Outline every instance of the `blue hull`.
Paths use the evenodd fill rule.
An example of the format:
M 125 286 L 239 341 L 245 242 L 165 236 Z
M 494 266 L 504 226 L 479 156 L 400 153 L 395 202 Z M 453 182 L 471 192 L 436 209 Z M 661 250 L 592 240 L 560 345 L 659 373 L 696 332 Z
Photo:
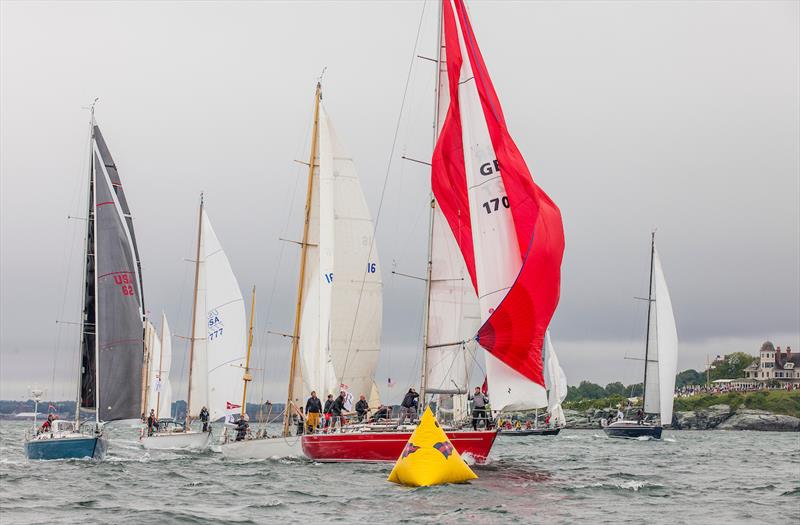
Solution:
M 101 436 L 99 437 L 91 437 L 33 440 L 25 443 L 25 452 L 28 459 L 38 460 L 89 459 L 102 460 L 105 456 L 107 448 L 107 441 L 105 437 Z

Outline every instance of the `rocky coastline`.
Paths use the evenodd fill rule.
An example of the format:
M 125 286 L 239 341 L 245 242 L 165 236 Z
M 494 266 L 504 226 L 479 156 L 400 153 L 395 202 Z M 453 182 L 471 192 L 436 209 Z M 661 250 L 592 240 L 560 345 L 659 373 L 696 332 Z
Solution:
M 742 408 L 734 409 L 724 403 L 705 408 L 689 411 L 674 412 L 671 428 L 681 430 L 738 430 L 800 432 L 800 418 L 786 415 L 777 414 L 767 411 Z M 601 420 L 605 419 L 616 414 L 616 410 L 600 409 L 591 409 L 584 411 L 570 410 L 564 410 L 566 421 L 566 428 L 579 429 L 601 429 Z

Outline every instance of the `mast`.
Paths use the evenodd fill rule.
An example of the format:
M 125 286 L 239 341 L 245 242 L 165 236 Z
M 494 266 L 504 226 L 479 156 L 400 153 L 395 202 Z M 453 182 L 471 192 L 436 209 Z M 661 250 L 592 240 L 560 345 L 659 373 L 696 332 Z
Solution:
M 247 347 L 245 366 L 243 377 L 243 391 L 241 411 L 241 416 L 244 416 L 246 412 L 246 404 L 247 388 L 248 382 L 252 380 L 249 367 L 250 361 L 251 351 L 253 340 L 254 309 L 255 307 L 256 287 L 253 285 L 251 304 L 251 311 Z
M 424 411 L 426 405 L 425 400 L 427 385 L 427 371 L 429 320 L 431 289 L 434 220 L 436 204 L 432 189 L 429 195 L 430 206 L 427 253 L 427 262 L 425 284 L 425 298 L 423 318 L 422 362 L 420 396 L 420 410 Z M 440 104 L 440 85 L 442 69 L 441 62 L 443 42 L 442 36 L 443 24 L 443 13 L 440 1 L 439 5 L 437 51 L 436 63 L 437 67 L 435 86 L 435 101 L 433 123 L 433 148 L 435 148 L 438 139 Z
M 321 98 L 321 83 L 317 82 L 314 104 L 314 116 L 311 145 L 309 157 L 309 169 L 306 200 L 304 214 L 304 226 L 301 244 L 301 253 L 297 300 L 292 340 L 291 361 L 288 386 L 287 401 L 284 412 L 283 436 L 287 436 L 289 432 L 290 409 L 292 404 L 292 395 L 294 390 L 295 376 L 298 364 L 299 342 L 299 335 L 304 287 L 311 208 L 313 184 L 313 178 L 318 137 L 319 121 L 319 106 Z
M 97 257 L 97 233 L 93 230 L 93 247 L 92 254 L 94 261 L 94 318 L 95 324 L 94 328 L 95 364 L 95 423 L 99 426 L 100 420 L 99 413 L 100 409 L 99 388 L 100 365 L 99 358 L 99 332 L 98 327 L 99 315 L 98 308 L 99 298 L 97 294 L 98 286 Z M 97 192 L 96 187 L 96 172 L 94 164 L 94 147 L 95 133 L 94 108 L 92 108 L 92 113 L 91 140 L 90 144 L 92 152 L 91 185 L 93 194 L 92 199 L 92 204 L 96 203 Z M 96 208 L 94 205 L 90 211 L 93 225 L 96 231 Z
M 190 412 L 192 388 L 193 360 L 196 337 L 196 322 L 200 264 L 202 233 L 202 221 L 204 202 L 203 192 L 201 193 L 198 223 L 197 246 L 195 264 L 194 297 L 192 309 L 192 322 L 189 357 L 189 368 L 188 387 L 187 404 L 185 426 L 185 432 L 189 431 L 191 420 Z
M 163 387 L 162 379 L 163 375 L 163 369 L 164 339 L 166 324 L 166 317 L 162 311 L 162 323 L 160 339 L 161 351 L 159 357 L 158 377 L 159 383 L 159 387 L 156 396 L 156 419 L 160 418 L 159 417 L 160 407 L 160 398 L 161 390 Z
M 94 113 L 95 105 L 98 99 L 96 97 L 90 107 L 90 130 L 89 153 L 89 185 L 87 197 L 87 226 L 85 232 L 84 242 L 83 273 L 83 288 L 81 314 L 80 339 L 80 348 L 78 362 L 78 379 L 75 416 L 76 429 L 80 423 L 81 393 L 82 395 L 83 341 L 85 337 L 86 327 L 85 319 L 87 278 L 89 249 L 89 232 L 93 225 L 93 208 L 92 204 L 93 200 L 93 161 Z
M 653 299 L 652 301 L 653 278 L 654 258 L 654 238 L 655 232 L 651 232 L 651 252 L 650 271 L 648 297 L 648 310 L 646 336 L 645 357 L 644 374 L 643 385 L 642 406 L 644 411 L 645 403 L 647 376 L 649 344 L 650 323 Z

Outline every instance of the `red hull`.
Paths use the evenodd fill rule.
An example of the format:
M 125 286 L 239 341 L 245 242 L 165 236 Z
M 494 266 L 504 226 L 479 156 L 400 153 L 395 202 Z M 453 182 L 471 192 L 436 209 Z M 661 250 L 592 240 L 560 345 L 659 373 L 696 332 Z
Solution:
M 395 462 L 400 456 L 404 447 L 411 436 L 411 432 L 356 432 L 352 433 L 316 434 L 302 436 L 302 448 L 306 456 L 314 460 L 324 462 Z M 496 431 L 462 431 L 447 432 L 448 439 L 460 454 L 468 453 L 479 463 L 483 462 L 488 456 L 497 435 Z

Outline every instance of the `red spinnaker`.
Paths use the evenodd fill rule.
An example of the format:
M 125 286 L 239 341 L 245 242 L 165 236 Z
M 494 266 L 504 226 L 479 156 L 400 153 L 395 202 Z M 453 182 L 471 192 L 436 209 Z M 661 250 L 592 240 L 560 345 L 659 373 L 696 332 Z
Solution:
M 559 300 L 560 290 L 560 269 L 564 248 L 563 225 L 559 209 L 546 193 L 535 184 L 521 154 L 509 134 L 499 102 L 476 41 L 462 0 L 443 0 L 443 16 L 450 97 L 450 105 L 432 158 L 432 188 L 438 204 L 447 220 L 459 245 L 476 290 L 479 290 L 476 275 L 468 192 L 465 168 L 458 86 L 463 57 L 459 43 L 458 24 L 465 39 L 465 46 L 475 80 L 483 111 L 510 205 L 520 254 L 523 262 L 515 282 L 499 305 L 478 331 L 478 342 L 489 352 L 525 377 L 544 386 L 542 352 L 544 336 Z

